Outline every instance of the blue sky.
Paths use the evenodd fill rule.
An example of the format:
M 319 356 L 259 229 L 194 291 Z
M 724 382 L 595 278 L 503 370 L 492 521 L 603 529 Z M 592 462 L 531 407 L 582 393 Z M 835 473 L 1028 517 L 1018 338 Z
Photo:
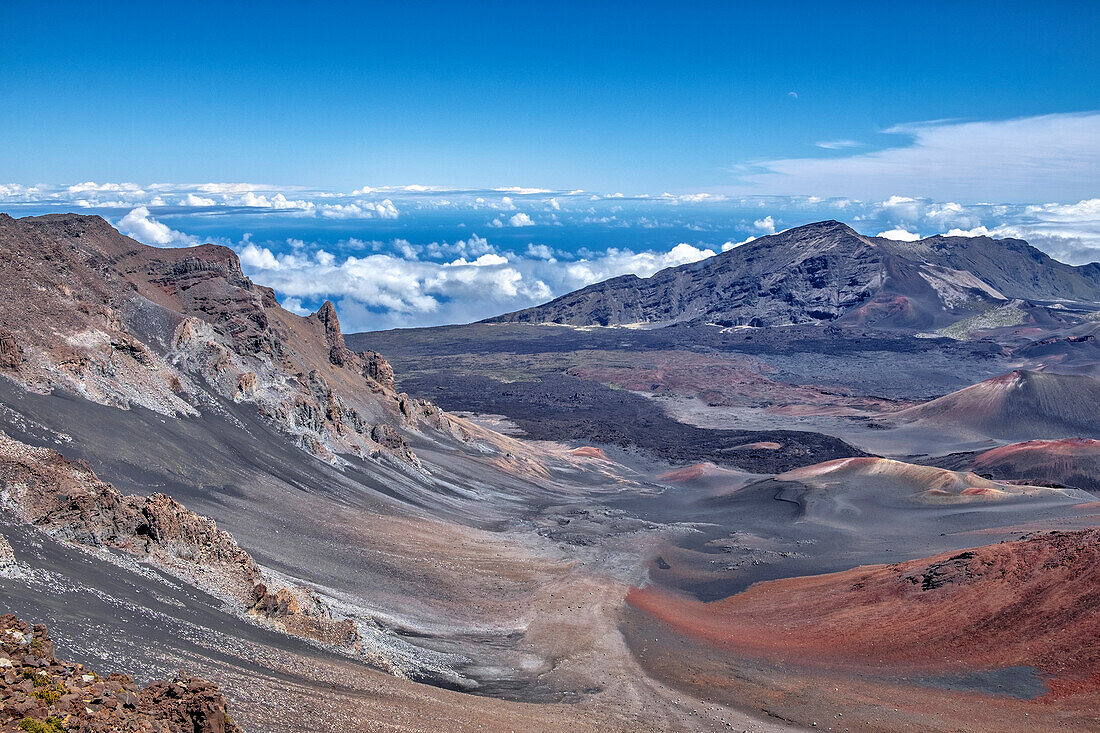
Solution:
M 949 231 L 1022 237 L 1068 263 L 1094 261 L 1100 253 L 1100 47 L 1100 3 L 585 3 L 432 3 L 220 4 L 34 3 L 7 0 L 0 7 L 0 210 L 17 215 L 74 210 L 100 214 L 131 236 L 161 247 L 216 241 L 237 249 L 250 276 L 277 289 L 285 304 L 304 313 L 332 297 L 349 329 L 459 322 L 519 308 L 625 271 L 641 274 L 719 252 L 747 239 L 823 218 L 844 219 L 862 232 L 908 238 Z
M 5 179 L 26 183 L 94 180 L 243 181 L 328 187 L 421 183 L 454 187 L 533 186 L 659 193 L 732 184 L 730 169 L 753 161 L 851 154 L 817 147 L 818 142 L 854 141 L 864 152 L 905 142 L 905 136 L 882 132 L 902 124 L 938 119 L 991 120 L 1097 109 L 1100 5 L 1092 2 L 756 3 L 316 3 L 307 10 L 298 3 L 48 3 L 5 0 L 0 17 L 7 31 L 0 49 L 0 111 Z

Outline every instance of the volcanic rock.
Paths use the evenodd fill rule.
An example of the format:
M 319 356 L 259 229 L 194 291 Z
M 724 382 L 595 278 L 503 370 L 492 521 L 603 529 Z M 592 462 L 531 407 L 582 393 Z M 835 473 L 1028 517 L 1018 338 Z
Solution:
M 267 605 L 257 605 L 256 587 L 263 587 L 264 572 L 233 538 L 209 519 L 191 511 L 167 495 L 157 493 L 147 497 L 120 494 L 111 484 L 101 481 L 87 465 L 69 461 L 55 450 L 24 445 L 0 431 L 0 505 L 5 511 L 61 540 L 92 548 L 122 550 L 152 564 L 204 590 L 264 617 Z M 267 618 L 289 632 L 333 644 L 355 645 L 359 639 L 353 623 L 333 619 L 324 604 L 308 589 L 282 589 L 277 591 L 294 604 Z
M 0 369 L 11 370 L 18 369 L 23 359 L 23 354 L 21 348 L 16 340 L 15 335 L 9 331 L 0 329 Z
M 393 369 L 389 362 L 377 352 L 368 350 L 360 354 L 364 364 L 364 375 L 381 385 L 384 388 L 388 390 L 396 390 L 395 377 Z
M 6 662 L 0 681 L 0 729 L 50 733 L 107 733 L 111 731 L 147 731 L 154 733 L 242 733 L 230 718 L 225 700 L 216 685 L 181 673 L 175 680 L 155 682 L 142 689 L 128 676 L 116 673 L 104 678 L 77 664 L 56 659 L 53 642 L 43 624 L 31 626 L 10 614 L 0 615 L 0 654 Z
M 122 235 L 97 216 L 63 215 L 20 218 L 0 216 L 0 272 L 23 274 L 0 283 L 0 369 L 31 389 L 44 392 L 61 389 L 94 401 L 123 408 L 141 406 L 166 415 L 196 415 L 219 397 L 252 403 L 293 442 L 325 460 L 335 462 L 339 453 L 370 456 L 379 446 L 366 435 L 368 424 L 387 423 L 396 430 L 438 429 L 436 417 L 399 409 L 391 366 L 376 352 L 355 353 L 345 346 L 334 304 L 328 302 L 307 319 L 281 309 L 272 290 L 256 285 L 243 275 L 238 257 L 228 248 L 212 245 L 183 248 L 150 248 Z M 414 464 L 406 441 L 394 455 Z M 320 393 L 311 386 L 317 381 L 326 385 Z M 461 439 L 460 431 L 447 430 L 448 436 Z M 49 330 L 33 326 L 48 321 Z
M 577 326 L 635 324 L 665 325 L 684 322 L 708 322 L 726 326 L 768 326 L 839 321 L 908 329 L 940 327 L 1015 298 L 1064 299 L 1095 304 L 1100 302 L 1100 278 L 1094 268 L 1065 266 L 1020 240 L 937 236 L 911 243 L 861 235 L 840 222 L 823 221 L 764 237 L 701 261 L 662 270 L 648 279 L 626 274 L 570 293 L 546 304 L 493 318 L 489 322 L 557 323 Z

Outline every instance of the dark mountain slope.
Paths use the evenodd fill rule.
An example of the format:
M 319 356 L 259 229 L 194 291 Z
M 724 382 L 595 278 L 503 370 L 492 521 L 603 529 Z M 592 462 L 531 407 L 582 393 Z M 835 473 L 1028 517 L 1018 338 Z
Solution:
M 910 244 L 873 237 L 874 242 L 912 260 L 923 260 L 948 268 L 970 272 L 1008 297 L 1035 300 L 1067 300 L 1097 302 L 1100 291 L 1100 269 L 1097 263 L 1075 267 L 1055 260 L 1023 240 L 1014 238 L 998 239 L 987 237 L 942 236 L 936 235 Z
M 556 323 L 579 326 L 642 323 L 657 325 L 694 321 L 733 325 L 769 326 L 844 320 L 883 327 L 908 328 L 938 327 L 1016 298 L 1100 302 L 1100 282 L 1093 267 L 1077 268 L 1057 262 L 1021 240 L 938 236 L 911 243 L 862 236 L 842 223 L 827 220 L 759 239 L 702 261 L 663 270 L 646 279 L 626 275 L 578 290 L 543 305 L 488 319 L 492 322 Z

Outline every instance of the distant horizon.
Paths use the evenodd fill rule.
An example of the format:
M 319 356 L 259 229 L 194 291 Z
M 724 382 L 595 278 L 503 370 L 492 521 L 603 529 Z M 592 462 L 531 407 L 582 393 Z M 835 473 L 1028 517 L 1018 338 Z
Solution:
M 894 195 L 880 201 L 802 197 L 732 197 L 708 193 L 644 196 L 512 187 L 495 190 L 442 190 L 424 186 L 359 189 L 345 194 L 251 184 L 83 184 L 24 187 L 0 184 L 0 209 L 14 216 L 65 212 L 99 214 L 126 235 L 153 246 L 190 246 L 206 242 L 228 246 L 239 255 L 244 270 L 256 283 L 273 288 L 286 309 L 301 314 L 314 313 L 326 299 L 335 302 L 347 332 L 468 323 L 540 304 L 590 284 L 625 274 L 647 277 L 662 269 L 697 261 L 760 237 L 818 221 L 839 220 L 864 235 L 910 241 L 938 234 L 1022 239 L 1059 261 L 1076 266 L 1100 260 L 1100 198 L 1063 203 L 969 205 Z
M 956 231 L 1021 237 L 1058 260 L 1073 264 L 1100 259 L 1100 103 L 1098 97 L 1100 3 L 927 3 L 914 7 L 851 2 L 590 4 L 567 1 L 549 8 L 502 3 L 328 4 L 308 11 L 277 1 L 262 12 L 198 0 L 185 8 L 120 1 L 107 8 L 10 0 L 0 7 L 0 21 L 13 30 L 0 50 L 0 209 L 34 214 L 64 208 L 99 213 L 133 238 L 158 246 L 211 241 L 235 248 L 249 274 L 303 311 L 332 298 L 358 329 L 462 322 L 529 305 L 614 275 L 647 272 L 700 258 L 745 240 L 819 219 L 840 218 L 867 233 L 907 238 Z

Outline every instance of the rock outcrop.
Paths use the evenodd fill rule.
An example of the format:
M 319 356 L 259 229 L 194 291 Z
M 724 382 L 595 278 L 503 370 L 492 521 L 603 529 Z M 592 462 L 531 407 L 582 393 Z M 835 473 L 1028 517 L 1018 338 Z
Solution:
M 19 368 L 23 360 L 23 355 L 22 350 L 15 337 L 10 331 L 4 330 L 0 330 L 0 370 L 15 370 Z
M 182 674 L 173 680 L 155 682 L 142 688 L 129 676 L 117 673 L 103 677 L 79 664 L 56 659 L 53 642 L 43 624 L 30 625 L 10 614 L 0 616 L 0 729 L 36 733 L 105 733 L 117 731 L 145 731 L 155 733 L 242 733 L 230 718 L 226 701 L 216 684 Z
M 329 610 L 317 597 L 306 589 L 300 589 L 296 592 L 286 588 L 271 593 L 265 584 L 254 585 L 252 592 L 252 605 L 248 608 L 249 612 L 262 618 L 273 620 L 280 624 L 288 633 L 317 640 L 335 646 L 349 648 L 359 648 L 361 641 L 356 625 L 350 619 L 338 620 L 333 619 Z M 309 603 L 309 608 L 303 608 L 303 602 Z
M 251 403 L 298 446 L 329 462 L 338 462 L 340 454 L 394 458 L 418 466 L 407 439 L 395 440 L 394 433 L 440 429 L 438 415 L 401 408 L 404 398 L 396 393 L 392 367 L 376 351 L 357 353 L 346 347 L 334 304 L 326 301 L 314 315 L 303 318 L 280 308 L 271 289 L 253 284 L 243 273 L 236 254 L 216 244 L 182 248 L 150 248 L 124 236 L 97 216 L 53 215 L 16 219 L 0 214 L 0 272 L 19 274 L 0 281 L 0 371 L 36 391 L 59 389 L 123 409 L 138 405 L 167 415 L 196 415 L 220 399 Z M 463 439 L 447 419 L 443 428 L 448 438 Z M 38 329 L 34 323 L 50 322 L 50 329 Z M 375 434 L 387 437 L 383 444 L 371 439 Z
M 393 369 L 389 362 L 377 352 L 368 350 L 361 353 L 364 365 L 364 375 L 378 384 L 386 390 L 395 390 L 395 377 Z
M 25 445 L 0 432 L 0 508 L 58 539 L 89 548 L 122 550 L 231 603 L 235 608 L 261 618 L 287 632 L 340 646 L 355 647 L 360 641 L 353 621 L 334 619 L 326 606 L 309 588 L 281 588 L 274 593 L 279 603 L 266 602 L 269 593 L 264 571 L 236 541 L 209 518 L 194 513 L 164 493 L 147 496 L 124 495 L 98 477 L 86 464 L 69 461 L 55 450 Z

